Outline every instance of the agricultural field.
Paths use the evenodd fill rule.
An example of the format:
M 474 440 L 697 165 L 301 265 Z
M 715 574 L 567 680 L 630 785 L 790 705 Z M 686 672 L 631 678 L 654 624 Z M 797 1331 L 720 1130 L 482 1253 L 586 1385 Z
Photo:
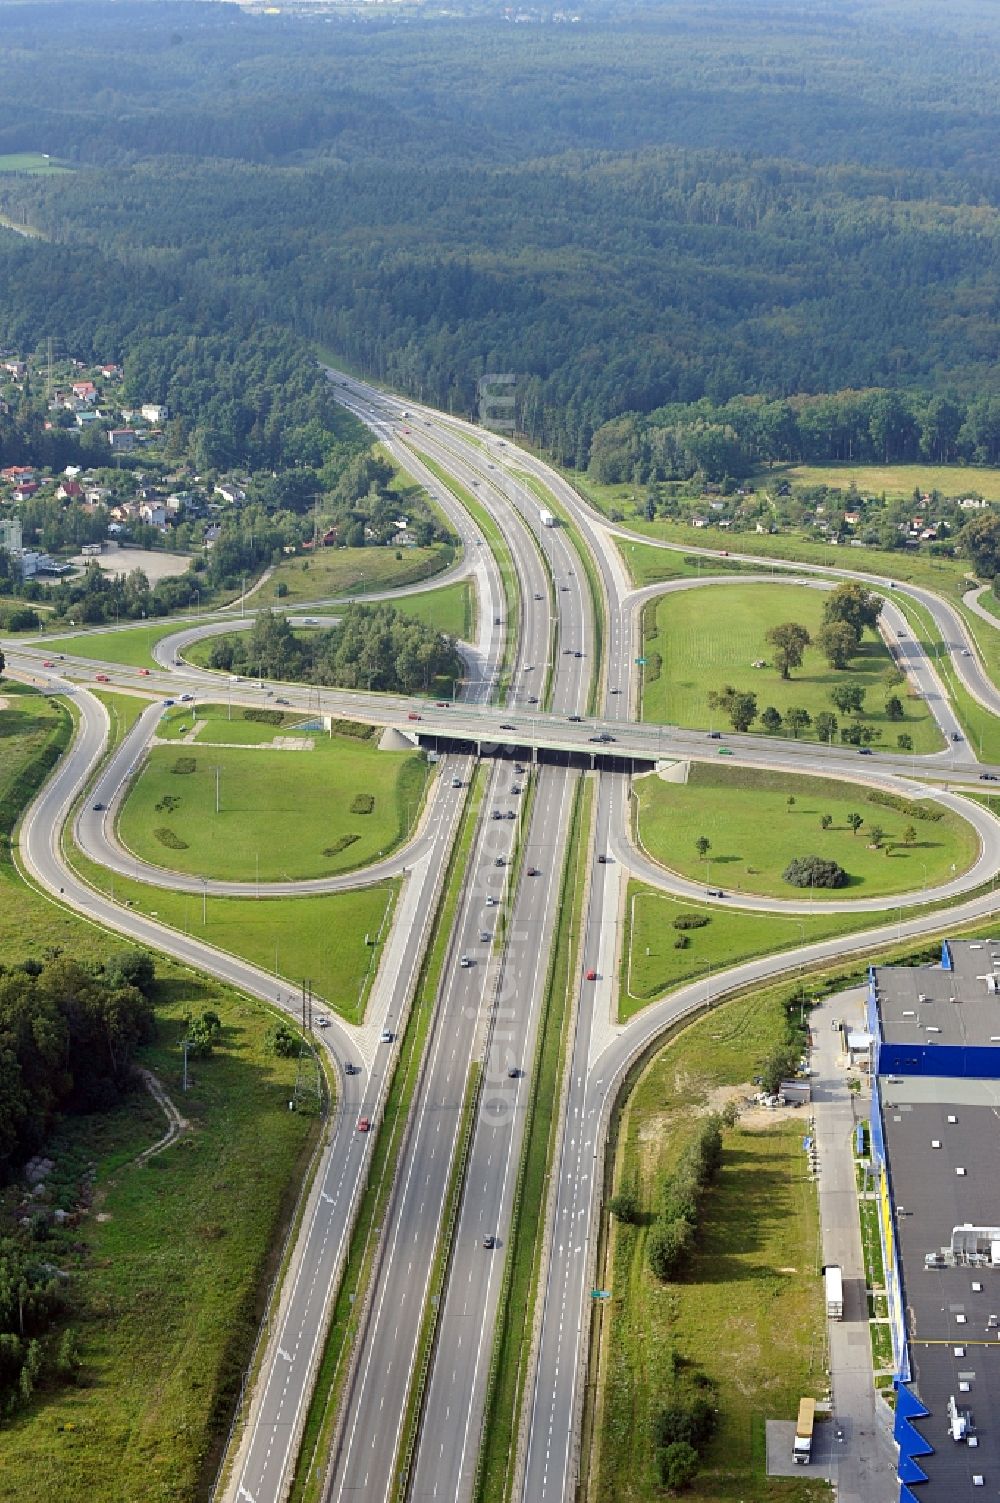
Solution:
M 662 1285 L 648 1269 L 646 1243 L 662 1177 L 671 1171 L 690 1136 L 693 1117 L 747 1088 L 756 1066 L 787 1039 L 784 1010 L 774 990 L 725 1004 L 686 1029 L 657 1053 L 631 1090 L 620 1124 L 615 1186 L 637 1184 L 643 1214 L 638 1224 L 615 1223 L 604 1285 L 613 1291 L 604 1319 L 601 1391 L 597 1411 L 596 1495 L 604 1503 L 654 1503 L 665 1495 L 657 1474 L 654 1434 L 655 1415 L 675 1396 L 674 1384 L 703 1376 L 714 1385 L 720 1421 L 693 1486 L 692 1496 L 713 1503 L 803 1503 L 828 1496 L 825 1484 L 803 1479 L 768 1479 L 764 1470 L 764 1418 L 793 1418 L 801 1394 L 821 1396 L 825 1377 L 824 1323 L 818 1260 L 818 1207 L 801 1148 L 801 1124 L 770 1124 L 763 1130 L 728 1129 L 724 1135 L 722 1170 L 706 1201 L 690 1266 L 681 1278 Z
M 870 801 L 867 790 L 844 781 L 692 762 L 687 784 L 668 783 L 652 774 L 635 782 L 638 829 L 643 847 L 657 860 L 686 877 L 730 891 L 799 899 L 806 905 L 812 898 L 867 898 L 933 887 L 970 868 L 978 853 L 978 837 L 971 826 L 945 809 L 939 819 L 918 817 L 920 809 L 936 815 L 941 806 L 917 801 L 905 812 Z M 800 890 L 781 880 L 783 870 L 795 856 L 815 855 L 838 862 L 848 874 L 848 885 L 834 890 Z M 855 812 L 864 819 L 856 835 L 847 821 Z M 703 837 L 711 843 L 705 858 L 699 854 L 696 842 Z M 884 832 L 876 849 L 870 839 L 876 825 Z
M 772 487 L 784 481 L 796 486 L 814 487 L 822 485 L 847 491 L 853 485 L 865 496 L 885 495 L 887 499 L 909 498 L 917 488 L 922 492 L 939 491 L 943 496 L 956 497 L 978 494 L 991 501 L 1000 501 L 1000 469 L 987 467 L 914 463 L 885 465 L 777 465 L 752 477 L 758 487 Z
M 70 1230 L 49 1235 L 47 1256 L 70 1273 L 68 1322 L 76 1333 L 81 1363 L 79 1382 L 37 1393 L 27 1408 L 6 1419 L 0 1439 L 0 1500 L 87 1498 L 92 1503 L 120 1503 L 125 1496 L 184 1502 L 204 1492 L 252 1344 L 275 1245 L 280 1245 L 318 1123 L 310 1107 L 288 1112 L 298 1061 L 278 1059 L 267 1044 L 274 1013 L 161 957 L 155 994 L 158 1038 L 141 1053 L 195 1130 L 144 1168 L 133 1160 L 164 1133 L 164 1116 L 142 1090 L 108 1113 L 66 1118 L 44 1148 L 55 1163 L 52 1179 L 71 1190 L 93 1165 L 92 1212 Z M 11 826 L 68 735 L 70 720 L 61 707 L 5 681 L 0 712 L 0 953 L 9 965 L 62 950 L 85 963 L 102 961 L 127 942 L 53 903 L 25 884 L 11 862 L 7 843 Z M 190 1090 L 181 1094 L 181 1044 L 189 1012 L 217 1011 L 223 1032 L 212 1056 L 192 1066 Z
M 48 154 L 40 152 L 19 152 L 15 153 L 0 154 L 0 173 L 28 173 L 34 175 L 57 175 L 66 173 L 72 170 Z
M 250 726 L 250 744 L 227 745 L 213 739 L 231 734 L 221 706 L 209 721 L 214 744 L 188 743 L 153 747 L 119 814 L 119 834 L 129 849 L 150 862 L 183 872 L 230 880 L 299 880 L 357 869 L 390 852 L 405 838 L 419 814 L 427 776 L 426 761 L 414 752 L 379 752 L 372 736 L 328 735 L 321 730 L 298 735 L 294 726 L 234 721 L 241 731 Z M 302 749 L 277 749 L 274 740 L 287 740 Z
M 849 679 L 867 687 L 862 722 L 882 731 L 882 745 L 895 750 L 897 734 L 908 733 L 918 754 L 940 750 L 944 741 L 924 701 L 908 697 L 905 686 L 890 685 L 893 663 L 881 639 L 868 634 L 847 671 L 832 670 L 817 647 L 806 648 L 803 664 L 786 682 L 770 661 L 772 652 L 765 639 L 768 628 L 789 621 L 800 622 L 814 638 L 822 623 L 824 592 L 803 586 L 768 580 L 760 584 L 711 586 L 669 595 L 647 606 L 644 614 L 642 719 L 701 729 L 729 729 L 725 715 L 708 704 L 708 694 L 730 684 L 741 691 L 757 693 L 758 713 L 773 705 L 784 717 L 790 706 L 805 708 L 813 719 L 822 711 L 834 712 L 842 725 L 848 720 L 833 707 L 828 694 L 835 685 Z M 905 719 L 890 723 L 883 708 L 890 694 L 902 699 Z M 802 739 L 817 739 L 812 725 L 802 733 Z M 764 660 L 768 667 L 755 670 L 753 661 Z

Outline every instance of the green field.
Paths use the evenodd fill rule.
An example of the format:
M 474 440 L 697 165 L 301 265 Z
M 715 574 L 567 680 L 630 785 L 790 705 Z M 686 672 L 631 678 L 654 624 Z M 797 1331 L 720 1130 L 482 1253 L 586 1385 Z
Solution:
M 863 496 L 879 496 L 884 493 L 887 499 L 912 497 L 915 488 L 927 493 L 937 490 L 947 497 L 963 497 L 977 493 L 990 500 L 1000 501 L 1000 468 L 915 463 L 891 465 L 778 465 L 753 477 L 758 487 L 771 488 L 786 480 L 794 486 L 827 486 L 847 491 L 853 483 Z
M 723 573 L 751 574 L 768 571 L 769 566 L 766 560 L 756 565 L 752 563 L 742 564 L 727 558 L 706 558 L 620 537 L 615 540 L 634 585 L 639 588 L 680 578 L 695 579 Z
M 337 873 L 364 866 L 395 848 L 406 836 L 420 812 L 427 771 L 422 755 L 410 752 L 380 752 L 373 741 L 319 731 L 300 738 L 312 746 L 312 750 L 275 750 L 268 746 L 154 746 L 120 813 L 119 834 L 130 850 L 152 863 L 193 874 L 233 880 L 293 880 Z M 260 726 L 257 722 L 232 722 L 242 730 L 249 726 L 251 737 L 295 736 L 294 727 Z M 212 735 L 229 736 L 229 723 L 218 706 Z M 366 813 L 363 804 L 370 797 L 375 803 Z M 217 767 L 220 810 L 216 813 Z
M 151 650 L 160 640 L 192 624 L 190 620 L 179 616 L 173 622 L 116 629 L 102 629 L 44 641 L 38 646 L 49 655 L 63 654 L 97 660 L 118 665 L 151 668 L 157 667 Z
M 942 736 L 923 700 L 907 697 L 905 686 L 889 688 L 884 677 L 893 663 L 881 639 L 868 635 L 847 672 L 831 669 L 816 646 L 806 649 L 803 665 L 785 682 L 774 666 L 754 670 L 754 659 L 772 660 L 765 636 L 769 627 L 788 621 L 801 622 L 814 637 L 822 623 L 824 592 L 797 585 L 769 581 L 760 584 L 707 586 L 670 595 L 648 605 L 644 614 L 643 652 L 648 662 L 643 673 L 643 719 L 696 728 L 729 729 L 725 715 L 708 707 L 707 693 L 730 684 L 742 691 L 757 693 L 758 713 L 772 705 L 784 716 L 790 706 L 804 707 L 812 717 L 825 710 L 836 713 L 841 724 L 846 722 L 829 701 L 830 688 L 846 679 L 867 685 L 864 722 L 883 731 L 883 745 L 894 750 L 899 732 L 911 734 L 916 753 L 935 752 L 943 746 Z M 904 702 L 905 720 L 895 723 L 888 721 L 883 707 L 888 695 L 897 694 Z M 816 739 L 812 726 L 801 739 Z
M 107 1115 L 67 1118 L 45 1146 L 61 1182 L 77 1185 L 88 1164 L 95 1167 L 94 1214 L 48 1237 L 45 1256 L 71 1274 L 69 1321 L 78 1334 L 82 1360 L 80 1383 L 37 1394 L 28 1409 L 6 1419 L 0 1439 L 0 1500 L 87 1498 L 92 1503 L 120 1503 L 127 1497 L 185 1502 L 203 1494 L 253 1340 L 274 1246 L 279 1243 L 316 1126 L 311 1114 L 286 1110 L 297 1062 L 278 1060 L 264 1045 L 273 1015 L 247 999 L 162 958 L 157 961 L 157 1040 L 141 1054 L 196 1130 L 144 1169 L 130 1166 L 134 1157 L 163 1134 L 165 1118 L 143 1091 Z M 16 873 L 6 848 L 10 825 L 70 730 L 67 712 L 41 697 L 4 682 L 0 690 L 11 706 L 0 712 L 0 954 L 9 966 L 60 948 L 84 962 L 100 962 L 126 943 L 35 893 Z M 212 1057 L 193 1066 L 190 1092 L 180 1093 L 181 1042 L 187 1012 L 214 1008 L 223 1023 L 223 1042 Z
M 716 1385 L 720 1425 L 690 1494 L 706 1503 L 803 1503 L 829 1496 L 825 1484 L 801 1478 L 771 1479 L 764 1474 L 764 1417 L 793 1418 L 801 1394 L 822 1395 L 825 1378 L 824 1328 L 818 1264 L 818 1208 L 801 1147 L 801 1124 L 771 1124 L 763 1131 L 733 1129 L 725 1133 L 722 1172 L 705 1203 L 690 1271 L 676 1283 L 660 1284 L 650 1273 L 644 1252 L 649 1223 L 614 1228 L 610 1267 L 597 1275 L 614 1296 L 605 1308 L 597 1457 L 588 1496 L 603 1503 L 653 1503 L 665 1496 L 657 1475 L 653 1433 L 654 1415 L 671 1398 L 673 1369 L 686 1381 L 700 1371 Z M 621 1121 L 615 1185 L 638 1182 L 643 1207 L 655 1207 L 660 1178 L 671 1170 L 689 1136 L 694 1115 L 719 1099 L 717 1092 L 747 1083 L 761 1060 L 787 1037 L 781 1003 L 772 990 L 724 1005 L 690 1027 L 657 1053 L 634 1086 Z
M 36 175 L 53 175 L 66 173 L 72 170 L 47 154 L 39 152 L 21 152 L 17 153 L 0 154 L 0 173 L 21 172 Z
M 635 781 L 639 833 L 644 847 L 653 857 L 684 876 L 732 891 L 799 899 L 805 907 L 814 898 L 871 897 L 932 887 L 968 869 L 978 854 L 978 837 L 970 825 L 945 810 L 939 820 L 921 819 L 869 801 L 866 789 L 843 781 L 692 762 L 687 785 L 668 783 L 652 774 Z M 848 886 L 832 891 L 801 891 L 782 881 L 782 871 L 793 857 L 813 854 L 838 861 L 849 875 Z M 877 824 L 885 833 L 880 849 L 869 846 L 869 831 Z M 695 843 L 702 835 L 712 842 L 707 861 L 698 856 Z M 865 819 L 856 836 L 845 822 L 852 811 Z M 908 847 L 902 843 L 904 831 L 912 825 L 916 837 Z M 823 831 L 820 822 L 823 815 L 832 816 L 832 827 Z M 939 806 L 916 804 L 937 812 Z
M 455 551 L 449 544 L 437 544 L 430 547 L 414 547 L 398 550 L 389 547 L 353 548 L 320 548 L 307 558 L 296 557 L 283 560 L 276 568 L 271 578 L 260 593 L 260 601 L 285 609 L 304 601 L 318 601 L 341 596 L 355 596 L 400 587 L 417 582 L 441 571 L 453 561 Z M 274 588 L 280 584 L 287 587 L 287 594 L 277 597 Z
M 752 957 L 771 954 L 835 935 L 877 926 L 884 918 L 876 914 L 860 914 L 783 916 L 700 904 L 668 895 L 647 884 L 631 879 L 628 886 L 618 1008 L 620 1021 L 626 1022 L 652 1000 L 675 988 L 702 979 L 709 995 L 712 977 Z M 696 915 L 709 919 L 703 927 L 681 931 L 673 927 L 674 920 Z M 683 933 L 687 945 L 676 946 Z
M 471 641 L 475 633 L 476 609 L 476 591 L 471 581 L 465 580 L 422 593 L 401 597 L 390 602 L 400 614 L 416 620 L 438 631 L 463 641 Z

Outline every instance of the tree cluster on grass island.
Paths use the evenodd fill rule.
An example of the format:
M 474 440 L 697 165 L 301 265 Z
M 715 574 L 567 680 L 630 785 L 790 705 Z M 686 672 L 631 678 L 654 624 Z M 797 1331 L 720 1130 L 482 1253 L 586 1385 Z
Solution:
M 848 874 L 836 861 L 816 855 L 807 855 L 794 858 L 785 869 L 782 875 L 784 881 L 798 888 L 841 888 L 848 883 Z

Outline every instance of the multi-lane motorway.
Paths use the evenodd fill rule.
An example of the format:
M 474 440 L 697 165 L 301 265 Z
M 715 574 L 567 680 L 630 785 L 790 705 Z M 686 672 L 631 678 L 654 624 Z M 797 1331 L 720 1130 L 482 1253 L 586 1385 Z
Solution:
M 492 761 L 426 1049 L 419 1095 L 404 1140 L 376 1263 L 378 1272 L 352 1353 L 333 1453 L 321 1465 L 330 1499 L 472 1499 L 490 1360 L 537 1037 L 577 782 L 588 762 L 596 771 L 595 819 L 577 994 L 549 1207 L 538 1324 L 527 1376 L 524 1424 L 510 1465 L 522 1503 L 572 1499 L 581 1463 L 577 1452 L 607 1112 L 628 1064 L 669 1022 L 749 982 L 929 928 L 927 915 L 904 921 L 905 907 L 935 897 L 954 902 L 942 924 L 994 912 L 994 893 L 962 897 L 1000 873 L 1000 826 L 940 785 L 976 781 L 983 770 L 960 731 L 942 684 L 891 599 L 884 612 L 884 635 L 941 726 L 945 749 L 934 758 L 880 754 L 860 762 L 849 749 L 752 737 L 726 737 L 738 763 L 827 773 L 912 792 L 914 777 L 973 821 L 981 850 L 973 871 L 935 891 L 892 900 L 892 925 L 751 962 L 677 991 L 624 1027 L 615 1020 L 621 901 L 629 871 L 673 891 L 704 897 L 704 889 L 667 872 L 633 847 L 627 809 L 630 764 L 715 755 L 704 734 L 635 722 L 636 612 L 651 592 L 631 589 L 615 540 L 632 536 L 591 511 L 568 484 L 540 461 L 467 424 L 396 399 L 337 373 L 338 394 L 430 490 L 463 538 L 463 557 L 453 574 L 474 573 L 481 610 L 465 700 L 451 704 L 282 686 L 291 706 L 394 726 L 447 752 L 418 827 L 406 848 L 363 874 L 303 883 L 261 883 L 260 894 L 289 897 L 399 875 L 403 887 L 363 1028 L 334 1022 L 323 1038 L 337 1065 L 356 1064 L 357 1074 L 341 1073 L 338 1107 L 256 1385 L 242 1416 L 225 1497 L 277 1503 L 289 1485 L 317 1361 L 375 1135 L 356 1130 L 362 1116 L 376 1127 L 477 754 L 506 746 L 505 758 Z M 202 892 L 247 892 L 248 885 L 187 877 L 139 862 L 121 847 L 113 828 L 120 794 L 154 733 L 160 706 L 151 707 L 94 781 L 108 726 L 102 707 L 73 677 L 98 666 L 97 659 L 77 658 L 43 670 L 44 642 L 5 645 L 14 671 L 75 695 L 81 727 L 70 751 L 24 820 L 20 846 L 27 871 L 41 886 L 93 918 L 294 1011 L 272 977 L 106 899 L 75 875 L 62 854 L 59 834 L 82 789 L 75 839 L 94 860 L 133 879 Z M 113 682 L 168 696 L 218 694 L 219 679 L 183 663 L 184 646 L 213 625 L 193 621 L 159 643 L 158 670 L 147 676 L 101 664 Z M 483 1071 L 446 1284 L 430 1287 L 440 1217 L 472 1065 Z M 927 591 L 898 586 L 931 611 L 962 681 L 981 703 L 1000 710 L 1000 701 L 954 608 Z M 517 603 L 512 622 L 494 557 L 458 495 L 470 491 L 499 524 L 514 564 Z M 571 527 L 543 527 L 530 480 L 543 486 Z M 406 1449 L 406 1413 L 419 1378 L 423 1424 L 415 1450 Z M 419 1369 L 421 1323 L 428 1308 L 437 1309 L 436 1340 L 426 1370 Z M 243 682 L 226 687 L 236 704 L 265 702 L 276 686 Z M 791 578 L 838 574 L 878 584 L 857 571 L 775 565 Z M 571 532 L 596 565 L 598 632 L 591 589 Z M 724 901 L 786 912 L 797 904 L 735 896 Z M 499 666 L 507 637 L 514 648 L 501 689 Z M 588 713 L 600 653 L 597 713 Z M 451 477 L 455 494 L 424 461 Z M 815 909 L 863 906 L 830 900 Z

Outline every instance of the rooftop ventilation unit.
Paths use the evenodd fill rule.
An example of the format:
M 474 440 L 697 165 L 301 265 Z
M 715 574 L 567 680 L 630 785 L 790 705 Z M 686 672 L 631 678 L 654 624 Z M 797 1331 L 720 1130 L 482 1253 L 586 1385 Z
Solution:
M 996 974 L 986 977 L 986 987 L 988 992 L 992 994 L 997 994 L 1000 990 L 1000 978 Z
M 954 1442 L 966 1442 L 974 1430 L 971 1410 L 966 1406 L 959 1406 L 954 1396 L 950 1396 L 947 1407 L 950 1434 Z
M 955 1263 L 975 1266 L 1000 1267 L 1000 1227 L 965 1225 L 953 1227 L 949 1252 Z

